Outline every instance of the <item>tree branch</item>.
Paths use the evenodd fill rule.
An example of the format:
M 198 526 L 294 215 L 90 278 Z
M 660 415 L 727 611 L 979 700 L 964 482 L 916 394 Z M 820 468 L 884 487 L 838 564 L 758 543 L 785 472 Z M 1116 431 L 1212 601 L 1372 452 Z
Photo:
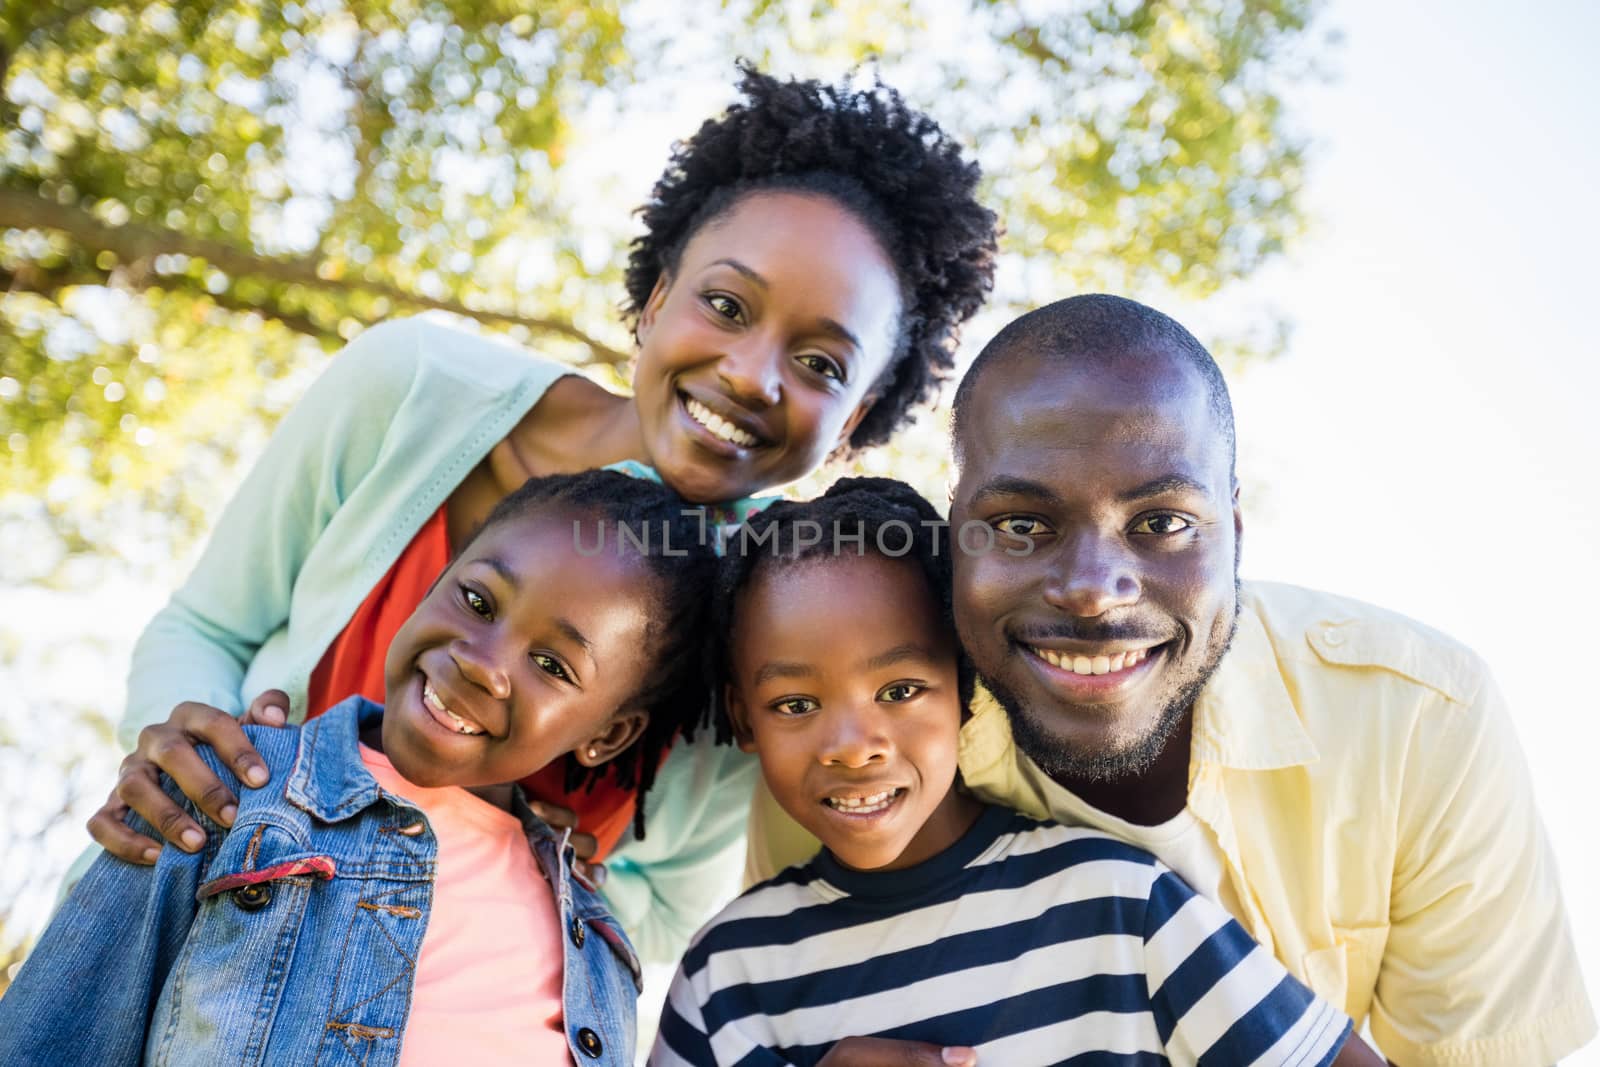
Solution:
M 227 310 L 243 313 L 254 313 L 273 319 L 293 331 L 328 343 L 341 344 L 344 340 L 337 332 L 318 323 L 308 316 L 285 311 L 273 304 L 263 304 L 237 299 L 226 293 L 216 294 L 201 289 L 188 279 L 155 277 L 147 271 L 108 271 L 86 266 L 41 267 L 36 264 L 24 263 L 11 272 L 0 266 L 0 290 L 7 292 L 27 292 L 59 301 L 62 290 L 76 286 L 102 286 L 139 291 L 158 283 L 167 288 L 182 288 Z
M 126 263 L 162 255 L 182 255 L 202 259 L 231 277 L 249 276 L 326 291 L 367 293 L 385 297 L 397 304 L 448 312 L 489 324 L 511 324 L 577 341 L 590 349 L 598 363 L 625 364 L 629 356 L 597 340 L 568 321 L 471 307 L 458 301 L 435 299 L 380 282 L 322 277 L 316 260 L 271 258 L 225 243 L 147 224 L 108 225 L 83 208 L 64 205 L 24 191 L 0 187 L 0 227 L 54 229 L 65 233 L 83 248 L 93 251 L 111 251 Z M 270 308 L 258 308 L 264 314 L 274 314 Z

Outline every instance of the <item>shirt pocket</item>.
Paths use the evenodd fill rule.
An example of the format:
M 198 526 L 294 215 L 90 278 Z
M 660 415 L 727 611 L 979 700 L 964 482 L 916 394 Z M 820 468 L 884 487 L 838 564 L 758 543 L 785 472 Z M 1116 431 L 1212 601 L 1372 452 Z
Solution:
M 1390 928 L 1387 924 L 1344 926 L 1334 924 L 1332 928 L 1336 944 L 1305 954 L 1304 967 L 1307 983 L 1316 993 L 1348 1014 L 1359 1026 L 1369 1012 Z
M 221 1062 L 225 1058 L 250 1062 L 264 1050 L 281 998 L 286 995 L 289 973 L 315 886 L 335 873 L 332 856 L 304 853 L 275 856 L 255 867 L 237 861 L 262 859 L 266 849 L 228 849 L 225 843 L 217 858 L 236 861 L 213 865 L 196 895 L 199 907 L 172 974 L 164 988 L 150 1029 L 153 1041 L 159 1035 L 161 1054 L 154 1061 L 179 1065 Z

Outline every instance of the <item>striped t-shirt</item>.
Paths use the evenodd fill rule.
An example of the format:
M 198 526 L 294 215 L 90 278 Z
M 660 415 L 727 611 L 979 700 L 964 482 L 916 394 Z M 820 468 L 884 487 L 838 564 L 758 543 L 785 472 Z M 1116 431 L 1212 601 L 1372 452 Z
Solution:
M 873 1036 L 977 1047 L 980 1064 L 1151 1064 L 1306 1065 L 1331 1063 L 1350 1031 L 1350 1020 L 1306 989 L 1219 907 L 1197 894 L 1150 854 L 1099 832 L 1039 822 L 1000 808 L 987 808 L 960 842 L 912 869 L 873 873 L 846 869 L 827 853 L 750 889 L 697 934 L 671 987 L 650 1063 L 656 1067 L 817 1063 L 834 1043 L 848 1036 Z

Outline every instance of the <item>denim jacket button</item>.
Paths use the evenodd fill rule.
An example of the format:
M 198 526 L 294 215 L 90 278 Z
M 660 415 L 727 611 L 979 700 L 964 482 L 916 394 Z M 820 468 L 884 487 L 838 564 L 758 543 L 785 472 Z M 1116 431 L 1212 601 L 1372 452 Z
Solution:
M 577 1033 L 577 1042 L 584 1053 L 592 1058 L 600 1058 L 603 1048 L 600 1038 L 591 1028 L 583 1027 Z
M 577 917 L 573 917 L 569 928 L 571 940 L 576 947 L 581 949 L 584 943 L 586 936 L 586 929 L 583 920 Z
M 254 912 L 265 908 L 270 902 L 272 894 L 270 886 L 266 884 L 253 884 L 240 887 L 232 895 L 235 905 L 240 909 L 247 912 Z

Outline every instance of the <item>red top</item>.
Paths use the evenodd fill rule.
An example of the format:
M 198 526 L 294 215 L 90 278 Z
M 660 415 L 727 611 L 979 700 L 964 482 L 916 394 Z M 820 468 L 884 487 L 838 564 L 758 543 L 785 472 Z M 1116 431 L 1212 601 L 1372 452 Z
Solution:
M 411 541 L 357 609 L 348 624 L 334 640 L 311 675 L 308 686 L 307 718 L 315 717 L 354 693 L 380 704 L 385 700 L 384 660 L 391 641 L 450 562 L 450 552 L 445 510 L 442 505 Z M 635 812 L 635 793 L 619 788 L 609 775 L 590 790 L 568 793 L 564 788 L 565 759 L 558 759 L 521 782 L 531 798 L 576 811 L 580 830 L 598 838 L 597 862 L 603 861 L 632 822 Z

